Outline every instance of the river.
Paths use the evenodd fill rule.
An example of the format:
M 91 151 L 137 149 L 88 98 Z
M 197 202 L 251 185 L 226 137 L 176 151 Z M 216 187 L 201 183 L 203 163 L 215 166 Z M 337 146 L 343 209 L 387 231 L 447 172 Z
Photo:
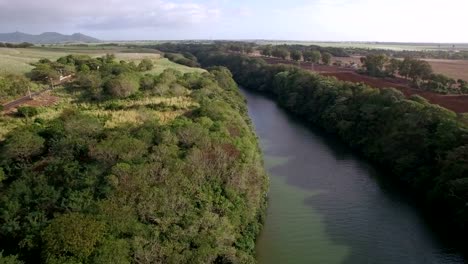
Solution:
M 400 263 L 405 264 L 464 263 L 464 257 L 440 235 L 429 227 L 413 202 L 389 184 L 382 181 L 380 176 L 381 172 L 359 157 L 337 139 L 305 126 L 286 113 L 270 99 L 259 94 L 242 90 L 248 101 L 249 114 L 254 124 L 265 158 L 265 165 L 270 177 L 269 205 L 264 228 L 257 242 L 257 259 L 260 264 L 307 263 L 330 264 Z

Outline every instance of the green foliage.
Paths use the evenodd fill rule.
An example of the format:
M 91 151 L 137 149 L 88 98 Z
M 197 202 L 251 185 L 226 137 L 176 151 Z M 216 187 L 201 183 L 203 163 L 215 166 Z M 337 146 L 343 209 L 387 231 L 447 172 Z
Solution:
M 6 43 L 0 42 L 0 47 L 15 48 L 26 48 L 33 47 L 34 45 L 34 44 L 26 42 L 18 43 Z
M 102 81 L 101 75 L 97 72 L 89 72 L 83 71 L 78 74 L 78 75 L 75 81 L 75 85 L 79 88 L 83 89 L 88 92 L 89 96 L 93 98 L 98 99 L 101 97 L 102 93 L 103 79 Z
M 47 228 L 45 228 L 41 235 L 42 239 L 44 242 L 44 254 L 48 259 L 69 257 L 70 256 L 75 257 L 79 260 L 84 260 L 92 254 L 98 242 L 103 238 L 104 228 L 104 224 L 96 220 L 89 216 L 76 213 L 69 213 L 56 217 Z
M 105 87 L 106 93 L 114 97 L 121 98 L 128 97 L 138 91 L 139 87 L 139 81 L 137 76 L 130 74 L 125 73 L 117 76 L 113 78 L 106 82 Z
M 20 129 L 16 131 L 9 136 L 5 141 L 3 145 L 2 151 L 3 157 L 9 160 L 26 160 L 42 153 L 44 146 L 45 140 L 33 131 Z
M 289 51 L 285 48 L 279 47 L 275 47 L 274 49 L 273 47 L 272 53 L 271 53 L 273 57 L 284 59 L 286 59 L 289 55 Z
M 68 56 L 60 59 L 60 63 L 73 65 L 79 69 L 76 81 L 66 90 L 80 96 L 81 101 L 68 107 L 56 118 L 43 119 L 39 122 L 26 122 L 16 130 L 12 131 L 0 145 L 0 237 L 7 242 L 0 247 L 26 263 L 217 263 L 251 263 L 255 262 L 253 246 L 260 229 L 266 201 L 267 179 L 263 169 L 260 151 L 248 117 L 245 102 L 229 71 L 222 67 L 214 67 L 208 72 L 193 74 L 182 74 L 174 70 L 167 70 L 158 76 L 146 75 L 141 77 L 136 66 L 115 62 L 112 56 L 98 58 L 100 69 L 90 65 L 87 57 Z M 100 94 L 100 101 L 89 100 L 94 89 L 100 90 L 105 83 L 128 77 L 145 88 L 124 99 L 114 99 L 112 95 Z M 131 117 L 128 121 L 108 126 L 114 114 L 120 119 L 126 111 L 146 117 L 143 121 Z M 175 111 L 179 117 L 160 123 L 154 115 Z M 153 97 L 161 92 L 166 97 Z M 88 66 L 89 72 L 85 69 L 77 64 Z
M 123 264 L 131 264 L 131 259 L 130 254 L 131 252 L 129 243 L 123 239 L 108 239 L 103 241 L 96 250 L 92 258 L 92 263 L 102 263 Z
M 39 114 L 39 112 L 37 108 L 36 107 L 26 106 L 22 106 L 17 108 L 17 113 L 20 117 L 24 117 L 28 118 L 33 117 Z
M 384 77 L 385 75 L 385 66 L 388 60 L 388 59 L 385 55 L 381 54 L 377 55 L 370 55 L 361 58 L 361 62 L 366 70 L 366 73 L 370 75 L 371 76 L 380 77 Z
M 52 62 L 46 59 L 47 60 L 40 60 L 38 64 L 36 64 L 35 68 L 31 71 L 29 75 L 31 80 L 46 83 L 54 82 L 58 81 L 61 75 L 65 76 L 66 75 L 72 74 L 76 71 L 75 69 L 75 65 L 65 64 L 58 62 Z
M 14 97 L 18 97 L 27 95 L 28 89 L 35 90 L 36 86 L 26 78 L 24 76 L 8 74 L 10 75 L 0 76 L 0 100 L 4 99 L 3 100 Z
M 149 59 L 146 58 L 144 59 L 139 63 L 138 68 L 139 71 L 148 71 L 152 70 L 154 66 L 153 62 Z
M 290 55 L 292 60 L 296 61 L 300 61 L 301 60 L 303 55 L 302 56 L 302 52 L 295 50 L 293 51 L 291 51 Z
M 322 62 L 323 64 L 328 65 L 331 63 L 332 54 L 331 54 L 328 52 L 322 52 L 321 56 Z
M 5 256 L 3 255 L 3 251 L 1 251 L 0 254 L 0 263 L 3 264 L 22 264 L 25 262 L 20 261 L 16 255 L 10 256 Z
M 309 62 L 318 63 L 320 61 L 321 57 L 321 55 L 319 51 L 315 50 L 308 50 L 304 52 L 304 60 Z
M 400 70 L 401 64 L 402 63 L 400 60 L 393 58 L 391 58 L 385 68 L 386 74 L 390 76 L 395 76 L 398 72 L 399 68 Z
M 189 56 L 181 54 L 171 53 L 166 53 L 163 55 L 171 61 L 182 65 L 184 65 L 190 67 L 199 67 L 199 65 L 197 61 L 196 62 L 196 57 L 192 56 L 189 55 Z
M 272 56 L 272 46 L 268 45 L 264 46 L 263 45 L 260 49 L 261 56 L 262 55 L 268 57 Z

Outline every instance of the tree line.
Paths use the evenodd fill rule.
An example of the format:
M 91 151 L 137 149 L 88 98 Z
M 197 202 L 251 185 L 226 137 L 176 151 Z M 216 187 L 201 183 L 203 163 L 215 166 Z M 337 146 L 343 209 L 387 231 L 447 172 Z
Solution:
M 96 58 L 69 55 L 54 61 L 41 60 L 33 71 L 45 71 L 38 80 L 44 80 L 50 69 L 72 69 L 78 77 L 64 89 L 73 100 L 58 116 L 50 119 L 28 116 L 23 124 L 10 132 L 0 146 L 0 263 L 118 263 L 254 263 L 254 244 L 262 224 L 266 201 L 267 179 L 262 164 L 261 154 L 247 114 L 246 104 L 230 72 L 222 67 L 209 68 L 205 73 L 182 73 L 169 69 L 158 75 L 145 74 L 144 70 L 152 67 L 148 61 L 137 64 L 116 60 L 112 55 Z M 170 98 L 183 95 L 193 101 L 193 106 L 182 115 L 165 124 L 149 114 L 149 121 L 142 123 L 132 122 L 113 127 L 105 126 L 109 116 L 101 115 L 104 111 L 116 113 L 127 110 L 144 111 L 169 111 L 178 106 L 159 103 L 141 104 L 148 98 Z
M 0 48 L 4 47 L 5 48 L 26 48 L 33 47 L 34 45 L 34 44 L 26 42 L 18 43 L 8 43 L 0 42 Z

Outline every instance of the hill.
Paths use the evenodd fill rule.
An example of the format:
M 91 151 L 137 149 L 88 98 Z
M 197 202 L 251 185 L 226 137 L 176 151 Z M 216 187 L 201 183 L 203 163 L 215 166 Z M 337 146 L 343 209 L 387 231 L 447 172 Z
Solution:
M 55 32 L 46 32 L 38 35 L 34 35 L 20 32 L 15 32 L 11 33 L 0 33 L 0 42 L 16 43 L 27 42 L 37 44 L 50 44 L 54 43 L 79 42 L 89 43 L 92 42 L 100 42 L 100 40 L 80 33 L 76 33 L 71 35 L 66 35 Z

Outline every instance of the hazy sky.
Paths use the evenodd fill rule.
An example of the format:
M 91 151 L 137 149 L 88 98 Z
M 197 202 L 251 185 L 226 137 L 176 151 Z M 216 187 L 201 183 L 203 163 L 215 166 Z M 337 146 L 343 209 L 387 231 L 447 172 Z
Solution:
M 154 39 L 273 39 L 357 41 L 444 42 L 468 42 L 468 0 L 307 0 L 154 0 L 0 0 L 0 32 L 22 31 L 28 33 L 40 33 L 46 31 L 55 31 L 63 33 L 81 32 L 105 40 Z

